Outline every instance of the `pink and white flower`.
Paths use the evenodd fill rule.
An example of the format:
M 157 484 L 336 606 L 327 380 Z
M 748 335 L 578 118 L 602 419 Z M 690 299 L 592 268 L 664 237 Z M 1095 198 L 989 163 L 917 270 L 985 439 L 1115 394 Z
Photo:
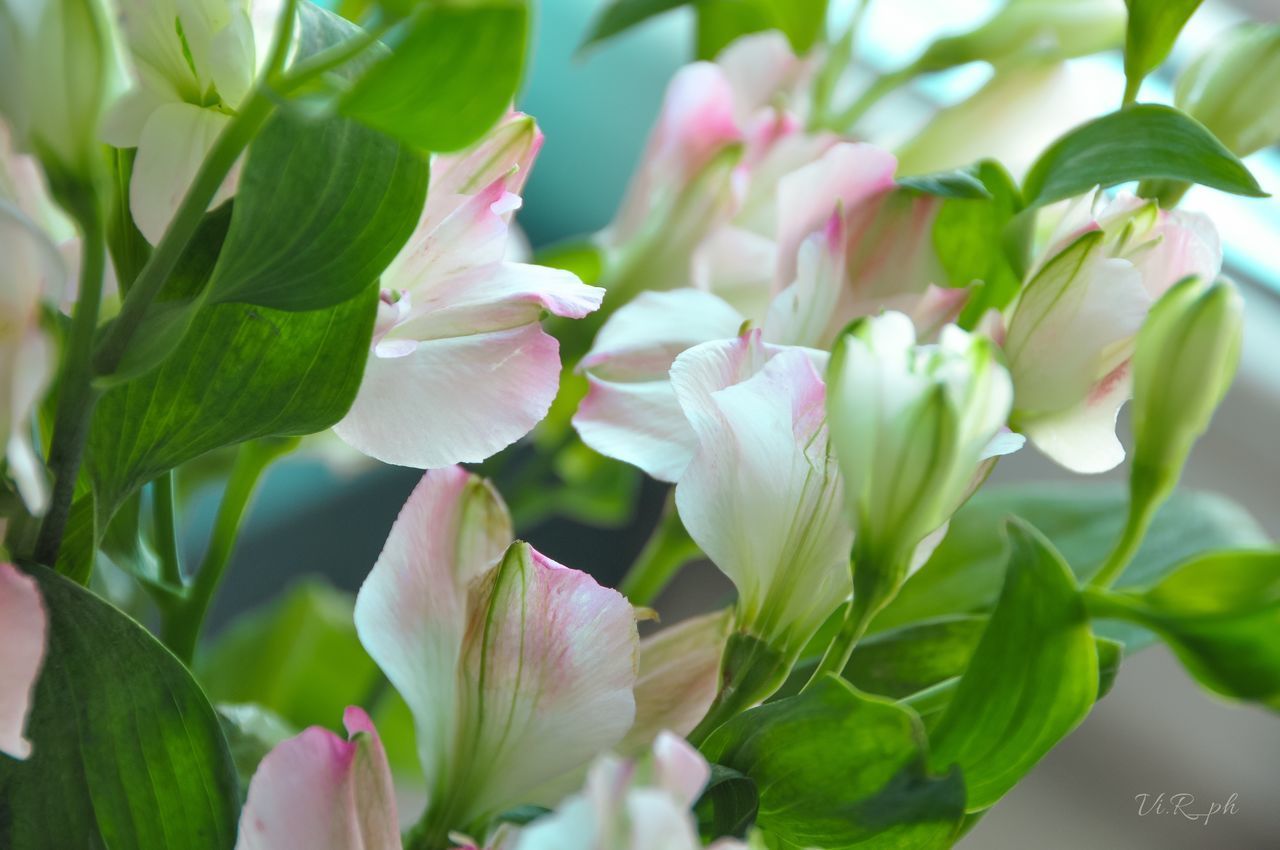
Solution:
M 351 446 L 384 462 L 421 468 L 480 461 L 523 436 L 545 416 L 559 388 L 559 343 L 540 326 L 543 313 L 578 319 L 599 308 L 604 290 L 585 285 L 571 272 L 505 260 L 512 214 L 520 205 L 519 193 L 543 137 L 530 117 L 513 113 L 470 152 L 434 159 L 428 197 L 416 231 L 382 276 L 383 293 L 371 352 L 357 399 L 335 431 Z
M 1222 262 L 1221 244 L 1212 223 L 1201 214 L 1166 210 L 1128 195 L 1122 195 L 1081 225 L 1077 218 L 1088 209 L 1079 203 L 1060 228 L 1061 236 L 1055 240 L 1025 286 L 1011 314 L 1004 345 L 1014 384 L 1014 424 L 1044 453 L 1063 467 L 1086 474 L 1112 469 L 1124 459 L 1124 450 L 1115 434 L 1116 416 L 1131 394 L 1131 359 L 1136 335 L 1152 303 L 1178 280 L 1194 274 L 1208 281 L 1216 277 Z
M 36 581 L 9 563 L 0 563 L 0 752 L 18 759 L 25 759 L 31 754 L 32 746 L 24 734 L 36 683 L 44 659 L 46 646 L 47 617 Z

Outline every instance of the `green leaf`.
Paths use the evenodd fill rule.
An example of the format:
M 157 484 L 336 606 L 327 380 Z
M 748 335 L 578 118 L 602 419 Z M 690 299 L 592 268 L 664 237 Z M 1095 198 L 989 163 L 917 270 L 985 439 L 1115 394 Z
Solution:
M 925 565 L 908 580 L 897 597 L 872 623 L 873 632 L 948 614 L 981 612 L 990 609 L 1000 591 L 1008 555 L 1002 528 L 1007 517 L 1018 516 L 1040 529 L 1081 579 L 1093 574 L 1121 534 L 1127 507 L 1127 490 L 1123 485 L 1107 483 L 1040 484 L 982 488 L 953 518 L 946 538 Z M 1156 515 L 1145 541 L 1118 583 L 1122 587 L 1147 586 L 1196 554 L 1215 549 L 1266 545 L 1267 537 L 1245 510 L 1219 495 L 1184 490 L 1175 493 Z M 1120 624 L 1109 624 L 1098 633 L 1124 642 L 1129 653 L 1150 642 L 1151 636 L 1143 630 Z
M 274 747 L 298 732 L 276 714 L 259 706 L 251 704 L 219 704 L 215 709 L 239 778 L 242 803 L 247 792 L 249 784 L 260 762 Z
M 35 691 L 28 732 L 34 751 L 26 762 L 0 756 L 0 846 L 30 850 L 101 847 L 229 850 L 235 844 L 239 802 L 235 769 L 215 713 L 203 693 L 182 665 L 141 626 L 85 589 L 50 571 L 36 566 L 30 571 L 39 583 L 48 616 L 47 651 Z
M 1208 689 L 1233 699 L 1257 702 L 1280 711 L 1280 550 L 1217 552 L 1191 561 L 1142 594 L 1091 590 L 1088 596 L 1090 611 L 1095 617 L 1115 617 L 1133 621 L 1160 634 L 1195 679 Z
M 709 760 L 748 775 L 760 791 L 758 823 L 762 829 L 803 847 L 924 848 L 947 846 L 964 814 L 964 782 L 957 770 L 938 778 L 927 773 L 923 730 L 914 712 L 889 701 L 863 694 L 833 675 L 828 675 L 800 695 L 756 707 L 730 720 L 713 733 L 702 749 Z
M 743 773 L 719 764 L 712 764 L 710 777 L 694 808 L 701 836 L 708 841 L 724 836 L 742 836 L 755 820 L 759 805 L 759 795 L 754 781 Z
M 999 163 L 988 160 L 977 164 L 968 170 L 981 185 L 986 195 L 985 199 L 953 196 L 943 203 L 934 221 L 932 235 L 933 245 L 951 286 L 960 287 L 979 282 L 966 304 L 960 320 L 963 326 L 972 328 L 989 309 L 1001 310 L 1011 302 L 1020 287 L 1020 275 L 1015 271 L 1005 246 L 1006 230 L 1022 207 L 1020 194 L 1010 175 Z
M 957 764 L 965 775 L 968 811 L 979 811 L 994 804 L 1087 715 L 1096 698 L 1098 686 L 1098 654 L 1074 576 L 1048 542 L 1031 527 L 1015 520 L 1008 525 L 1011 553 L 1003 590 L 985 631 L 945 711 L 930 734 L 932 768 L 940 770 Z
M 748 34 L 773 29 L 779 30 L 786 35 L 794 51 L 799 54 L 807 53 L 822 35 L 827 13 L 827 0 L 698 0 L 697 5 L 696 51 L 699 59 L 712 59 L 734 40 Z
M 145 482 L 210 450 L 264 436 L 293 436 L 317 432 L 335 424 L 350 407 L 362 377 L 376 309 L 377 287 L 372 283 L 359 296 L 328 310 L 305 312 L 288 312 L 237 304 L 208 305 L 200 310 L 179 347 L 155 370 L 106 392 L 95 409 L 85 458 L 93 480 L 99 518 L 111 516 L 120 501 Z
M 519 87 L 524 62 L 528 27 L 528 8 L 525 0 L 483 0 L 464 4 L 420 3 L 406 23 L 385 40 L 392 51 L 371 63 L 340 100 L 341 113 L 410 144 L 430 151 L 453 151 L 473 143 L 505 114 Z
M 985 627 L 987 618 L 980 615 L 951 615 L 908 625 L 869 635 L 857 644 L 841 676 L 864 692 L 899 699 L 919 692 L 963 673 Z M 813 655 L 796 665 L 787 682 L 773 698 L 778 699 L 794 695 L 810 678 L 820 658 Z
M 976 173 L 977 167 L 902 178 L 896 182 L 899 187 L 912 190 L 920 193 L 939 197 L 957 199 L 989 199 L 993 197 L 981 178 Z
M 281 310 L 302 311 L 327 308 L 356 296 L 384 270 L 412 234 L 426 198 L 429 171 L 426 157 L 382 134 L 342 117 L 310 122 L 289 109 L 276 112 L 250 146 L 235 200 L 229 229 L 209 285 L 208 302 L 242 302 Z
M 282 599 L 242 617 L 208 649 L 199 655 L 194 670 L 215 703 L 253 703 L 275 714 L 297 729 L 313 725 L 332 727 L 339 723 L 346 706 L 364 703 L 382 675 L 361 645 L 354 626 L 352 597 L 313 579 L 295 585 Z
M 655 16 L 680 7 L 693 4 L 697 0 L 614 0 L 601 10 L 594 20 L 582 44 L 584 48 L 617 35 Z
M 1245 165 L 1203 126 L 1179 110 L 1164 105 L 1144 104 L 1124 108 L 1077 127 L 1056 140 L 1038 159 L 1026 176 L 1023 192 L 1028 206 L 1039 206 L 1081 194 L 1097 186 L 1108 186 L 1141 179 L 1169 179 L 1197 183 L 1231 193 L 1260 198 L 1267 196 Z
M 1124 55 L 1124 63 L 1126 78 L 1125 102 L 1132 102 L 1136 97 L 1142 79 L 1161 64 L 1168 56 L 1182 28 L 1200 5 L 1203 0 L 1126 0 L 1128 19 Z

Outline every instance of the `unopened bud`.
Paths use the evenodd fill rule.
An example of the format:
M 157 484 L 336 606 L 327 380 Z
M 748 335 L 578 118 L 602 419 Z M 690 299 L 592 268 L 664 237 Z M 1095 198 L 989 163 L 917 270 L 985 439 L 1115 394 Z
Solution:
M 1209 49 L 1188 66 L 1178 79 L 1175 94 L 1175 104 L 1210 129 L 1231 151 L 1242 157 L 1280 141 L 1280 88 L 1275 84 L 1280 77 L 1280 24 L 1244 24 L 1220 36 Z

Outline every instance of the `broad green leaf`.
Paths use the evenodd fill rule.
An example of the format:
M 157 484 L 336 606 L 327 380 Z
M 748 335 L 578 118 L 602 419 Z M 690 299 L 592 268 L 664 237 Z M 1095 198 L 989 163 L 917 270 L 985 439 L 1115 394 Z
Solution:
M 869 635 L 857 644 L 841 676 L 863 692 L 899 699 L 918 692 L 963 673 L 986 624 L 986 617 L 979 615 L 952 615 L 912 624 Z M 773 698 L 778 699 L 794 695 L 807 682 L 818 663 L 819 654 L 814 654 L 799 663 L 786 683 Z
M 1042 531 L 1080 578 L 1089 576 L 1099 567 L 1121 533 L 1127 506 L 1127 492 L 1123 484 L 1094 483 L 1038 484 L 982 488 L 953 518 L 946 538 L 923 567 L 908 580 L 897 597 L 872 623 L 873 632 L 948 614 L 981 612 L 990 609 L 1000 590 L 1007 561 L 1007 542 L 1002 530 L 1006 519 L 1016 515 Z M 1156 515 L 1146 539 L 1118 583 L 1122 587 L 1145 587 L 1196 554 L 1216 549 L 1266 545 L 1267 537 L 1244 509 L 1218 495 L 1184 490 L 1175 493 Z M 1121 624 L 1107 624 L 1098 634 L 1123 640 L 1129 653 L 1151 641 L 1148 632 Z
M 1039 206 L 1085 193 L 1096 186 L 1109 186 L 1142 179 L 1168 179 L 1197 183 L 1230 193 L 1254 197 L 1267 196 L 1245 165 L 1203 126 L 1179 110 L 1164 105 L 1146 104 L 1127 107 L 1072 129 L 1043 152 L 1026 176 L 1023 191 L 1028 206 Z
M 947 846 L 964 814 L 965 784 L 957 770 L 940 777 L 927 773 L 923 730 L 915 713 L 890 701 L 861 693 L 834 675 L 828 675 L 800 695 L 753 708 L 718 728 L 702 747 L 709 760 L 748 775 L 759 789 L 760 801 L 757 822 L 761 828 L 801 847 L 931 848 Z
M 701 835 L 708 841 L 725 835 L 742 836 L 755 821 L 759 805 L 759 796 L 754 780 L 736 770 L 717 764 L 712 764 L 710 777 L 700 797 L 694 807 Z
M 1015 520 L 1008 525 L 1011 553 L 1003 590 L 981 639 L 944 713 L 930 733 L 931 767 L 945 770 L 957 764 L 965 777 L 968 811 L 978 811 L 993 805 L 1089 713 L 1098 691 L 1098 654 L 1075 577 L 1043 537 L 1031 527 Z
M 985 198 L 952 197 L 942 204 L 933 225 L 932 238 L 935 251 L 946 273 L 949 285 L 958 287 L 980 282 L 966 304 L 960 320 L 964 326 L 971 327 L 990 309 L 1003 310 L 1018 292 L 1020 278 L 1012 264 L 1005 245 L 1006 230 L 1021 208 L 1021 199 L 1018 189 L 1004 167 L 993 161 L 983 161 L 967 171 L 979 182 L 986 194 Z
M 1124 55 L 1124 63 L 1126 78 L 1125 102 L 1132 102 L 1136 97 L 1142 79 L 1161 64 L 1167 57 L 1184 25 L 1200 5 L 1203 0 L 1126 0 L 1128 19 Z
M 266 607 L 243 616 L 206 651 L 199 655 L 194 670 L 215 703 L 252 703 L 270 711 L 297 729 L 316 724 L 331 728 L 340 723 L 346 706 L 365 703 L 382 674 L 360 644 L 353 621 L 353 598 L 317 581 L 309 580 L 296 585 L 285 596 Z
M 583 48 L 613 37 L 653 17 L 676 8 L 693 4 L 696 0 L 613 0 L 598 13 L 582 43 Z
M 697 5 L 696 51 L 699 59 L 712 59 L 731 42 L 744 35 L 772 29 L 779 30 L 786 35 L 793 49 L 799 54 L 807 53 L 821 37 L 826 18 L 827 0 L 698 0 Z
M 89 493 L 74 501 L 71 507 L 55 570 L 80 585 L 87 585 L 93 570 L 95 553 L 98 543 L 99 534 L 96 524 L 94 497 Z
M 38 580 L 48 616 L 47 651 L 36 687 L 28 731 L 34 751 L 26 762 L 0 756 L 0 846 L 24 850 L 112 847 L 230 850 L 235 842 L 239 805 L 235 767 L 211 705 L 184 667 L 141 626 L 88 591 L 46 569 L 34 567 L 31 574 Z
M 412 145 L 431 151 L 451 151 L 466 147 L 496 123 L 507 110 L 518 89 L 525 58 L 529 14 L 526 0 L 480 0 L 466 4 L 419 3 L 411 16 L 386 39 L 391 51 L 368 66 L 341 99 L 338 108 L 343 114 Z
M 281 310 L 302 311 L 326 308 L 352 298 L 378 277 L 413 232 L 425 202 L 428 179 L 427 157 L 374 130 L 346 118 L 307 120 L 289 109 L 276 112 L 250 146 L 235 199 L 230 225 L 209 285 L 208 302 L 242 302 Z
M 1280 550 L 1213 553 L 1187 563 L 1142 594 L 1091 590 L 1087 598 L 1093 616 L 1128 619 L 1158 633 L 1197 681 L 1210 690 L 1234 699 L 1254 701 L 1280 711 Z
M 376 282 L 355 298 L 330 309 L 307 312 L 287 312 L 239 304 L 208 305 L 200 310 L 179 347 L 158 367 L 139 378 L 108 390 L 95 408 L 85 459 L 93 479 L 99 519 L 112 515 L 119 502 L 140 485 L 181 464 L 214 449 L 263 436 L 307 435 L 331 426 L 347 412 L 360 383 L 372 332 L 377 300 Z

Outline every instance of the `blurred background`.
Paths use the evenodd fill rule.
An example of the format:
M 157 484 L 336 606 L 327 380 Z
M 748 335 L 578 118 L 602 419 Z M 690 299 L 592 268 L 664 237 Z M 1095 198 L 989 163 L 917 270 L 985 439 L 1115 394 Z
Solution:
M 1117 684 L 1084 724 L 978 825 L 961 846 L 970 850 L 1077 850 L 1273 850 L 1280 847 L 1280 722 L 1263 712 L 1217 702 L 1194 685 L 1158 645 L 1126 660 Z M 580 57 L 575 50 L 601 0 L 541 0 L 522 108 L 538 118 L 547 140 L 526 191 L 520 222 L 535 248 L 600 228 L 611 218 L 673 71 L 691 56 L 692 21 L 683 10 L 662 16 Z M 353 592 L 373 563 L 396 513 L 419 476 L 415 471 L 352 462 L 336 468 L 304 454 L 276 465 L 264 486 L 213 613 L 213 635 L 240 611 L 270 601 L 302 575 L 320 575 Z M 1246 346 L 1239 379 L 1187 469 L 1183 486 L 1217 490 L 1248 506 L 1271 535 L 1280 535 L 1280 205 L 1273 199 L 1252 202 L 1196 188 L 1183 206 L 1211 212 L 1225 238 L 1228 274 L 1242 284 L 1247 302 Z M 861 42 L 861 59 L 871 71 L 897 68 L 939 33 L 964 29 L 990 12 L 994 3 L 978 0 L 881 0 L 872 4 Z M 593 572 L 603 582 L 616 581 L 643 543 L 663 495 L 660 487 L 645 484 L 638 521 L 618 531 L 549 521 L 527 530 L 525 537 L 556 560 Z M 961 99 L 982 85 L 990 71 L 967 66 L 933 79 L 868 116 L 893 141 L 905 140 L 938 106 Z M 1207 0 L 1190 22 L 1169 65 L 1176 69 L 1224 28 L 1242 19 L 1280 20 L 1278 0 Z M 697 565 L 672 586 L 656 606 L 668 623 L 723 601 L 730 586 L 708 565 Z M 1119 54 L 1074 61 L 1077 93 L 1099 113 L 1114 108 L 1124 84 Z M 1216 816 L 1208 825 L 1156 814 L 1140 816 L 1135 795 L 1186 792 L 1206 804 L 1236 795 L 1237 814 Z M 1001 463 L 995 481 L 1051 479 L 1066 475 L 1029 448 Z M 1248 162 L 1268 192 L 1280 194 L 1280 153 L 1273 149 L 1252 156 Z M 201 540 L 212 519 L 217 493 L 208 493 L 185 518 L 187 540 Z M 1172 78 L 1166 70 L 1145 83 L 1142 100 L 1167 100 Z

